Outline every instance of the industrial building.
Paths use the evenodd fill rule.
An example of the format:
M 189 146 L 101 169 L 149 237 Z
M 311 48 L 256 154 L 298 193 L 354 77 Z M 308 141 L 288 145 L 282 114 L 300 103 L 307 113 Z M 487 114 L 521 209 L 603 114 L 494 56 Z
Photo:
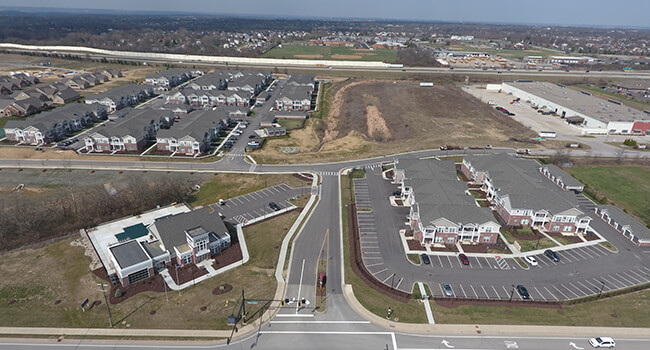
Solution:
M 629 107 L 615 100 L 598 98 L 586 91 L 578 91 L 559 84 L 544 82 L 524 81 L 520 80 L 515 82 L 503 82 L 501 90 L 531 104 L 534 107 L 547 110 L 565 119 L 572 124 L 583 127 L 583 134 L 621 134 L 650 135 L 650 111 L 646 110 L 642 111 Z

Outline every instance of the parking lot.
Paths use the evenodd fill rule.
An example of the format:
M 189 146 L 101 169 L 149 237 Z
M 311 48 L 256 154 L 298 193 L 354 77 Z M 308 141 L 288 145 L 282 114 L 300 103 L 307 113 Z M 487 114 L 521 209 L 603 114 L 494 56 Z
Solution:
M 282 184 L 265 188 L 260 190 L 236 197 L 224 200 L 223 206 L 217 203 L 209 204 L 212 209 L 218 212 L 228 220 L 243 224 L 247 222 L 269 214 L 276 211 L 270 208 L 269 203 L 273 202 L 277 204 L 280 209 L 284 209 L 293 205 L 287 201 L 291 198 L 303 194 L 307 194 L 311 191 L 310 187 L 305 187 L 294 189 L 285 184 Z
M 398 187 L 381 178 L 381 170 L 366 168 L 366 178 L 354 180 L 354 194 L 359 210 L 357 214 L 363 262 L 372 275 L 382 283 L 402 291 L 411 292 L 414 283 L 420 281 L 428 284 L 433 295 L 437 297 L 447 297 L 441 287 L 442 281 L 451 284 L 455 298 L 502 300 L 519 300 L 522 296 L 512 287 L 520 284 L 526 286 L 532 301 L 553 302 L 578 298 L 650 282 L 650 254 L 646 254 L 607 225 L 601 225 L 598 219 L 594 220 L 594 230 L 613 243 L 619 250 L 617 254 L 594 242 L 584 243 L 569 249 L 555 250 L 560 259 L 557 263 L 542 254 L 533 255 L 539 264 L 524 269 L 509 254 L 481 256 L 468 252 L 469 265 L 463 265 L 456 254 L 445 252 L 429 254 L 430 264 L 415 266 L 406 258 L 402 244 L 397 232 L 405 227 L 405 220 L 409 208 L 389 206 L 388 196 Z M 594 205 L 585 201 L 584 205 Z

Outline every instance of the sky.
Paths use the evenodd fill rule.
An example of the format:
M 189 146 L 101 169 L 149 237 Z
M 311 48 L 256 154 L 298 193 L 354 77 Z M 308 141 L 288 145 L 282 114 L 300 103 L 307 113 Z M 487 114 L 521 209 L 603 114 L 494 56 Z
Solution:
M 0 0 L 0 6 L 130 10 L 152 11 L 187 12 L 211 14 L 234 14 L 256 16 L 348 18 L 374 18 L 408 20 L 421 20 L 461 22 L 499 23 L 629 27 L 641 27 L 650 28 L 650 0 L 252 0 L 71 0 L 24 0 L 16 1 Z

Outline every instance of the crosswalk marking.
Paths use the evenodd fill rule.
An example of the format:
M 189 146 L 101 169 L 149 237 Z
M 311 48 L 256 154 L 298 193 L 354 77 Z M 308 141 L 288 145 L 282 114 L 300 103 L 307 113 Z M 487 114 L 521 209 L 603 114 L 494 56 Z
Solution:
M 496 257 L 495 259 L 499 267 L 503 270 L 509 270 L 510 268 L 509 264 L 506 262 L 504 258 L 500 257 Z
M 338 176 L 339 173 L 338 172 L 326 171 L 319 171 L 319 175 L 326 176 Z

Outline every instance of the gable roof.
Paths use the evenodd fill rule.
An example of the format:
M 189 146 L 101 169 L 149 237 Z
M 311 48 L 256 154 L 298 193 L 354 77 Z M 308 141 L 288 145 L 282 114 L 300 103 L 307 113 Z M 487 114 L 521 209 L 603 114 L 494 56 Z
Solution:
M 181 247 L 187 243 L 185 231 L 193 228 L 202 227 L 206 232 L 223 233 L 228 231 L 223 221 L 217 213 L 210 213 L 207 207 L 171 216 L 157 220 L 154 224 L 159 235 L 166 249 L 171 251 L 175 247 Z
M 607 210 L 608 214 L 612 219 L 618 223 L 623 226 L 629 226 L 630 231 L 640 240 L 649 241 L 650 239 L 650 229 L 646 226 L 634 218 L 617 207 L 612 205 L 602 205 L 598 207 L 601 210 Z

